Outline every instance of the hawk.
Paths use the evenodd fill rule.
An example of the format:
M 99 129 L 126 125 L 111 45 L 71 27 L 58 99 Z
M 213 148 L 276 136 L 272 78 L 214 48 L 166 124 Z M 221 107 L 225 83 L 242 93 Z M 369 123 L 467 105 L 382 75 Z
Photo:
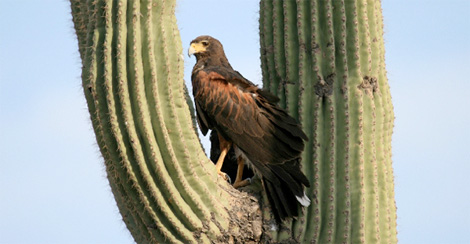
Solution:
M 299 123 L 276 103 L 280 100 L 269 92 L 259 88 L 232 68 L 224 52 L 222 44 L 216 39 L 210 36 L 199 36 L 190 43 L 188 55 L 195 55 L 197 61 L 192 71 L 191 77 L 198 123 L 201 130 L 205 136 L 209 130 L 215 130 L 218 136 L 220 149 L 220 155 L 216 164 L 216 169 L 219 175 L 226 176 L 221 170 L 225 158 L 230 149 L 233 148 L 237 159 L 238 168 L 236 178 L 233 186 L 237 188 L 248 184 L 248 180 L 242 180 L 243 167 L 246 163 L 260 179 L 267 196 L 276 219 L 281 220 L 298 215 L 298 205 L 309 206 L 311 200 L 305 195 L 304 188 L 310 186 L 308 180 L 301 170 L 300 155 L 304 148 L 304 141 L 308 140 Z

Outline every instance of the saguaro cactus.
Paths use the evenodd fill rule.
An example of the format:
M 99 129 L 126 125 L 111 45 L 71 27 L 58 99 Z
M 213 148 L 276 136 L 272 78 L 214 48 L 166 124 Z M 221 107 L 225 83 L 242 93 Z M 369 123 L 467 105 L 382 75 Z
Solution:
M 281 104 L 301 121 L 310 139 L 303 155 L 303 166 L 312 184 L 309 196 L 316 196 L 318 204 L 312 204 L 301 219 L 294 221 L 292 229 L 297 240 L 318 243 L 396 243 L 396 210 L 394 198 L 393 173 L 391 162 L 391 137 L 394 117 L 390 93 L 385 71 L 383 29 L 380 1 L 373 0 L 311 1 L 292 1 L 260 0 L 260 31 L 261 55 L 264 87 L 281 97 Z
M 248 189 L 250 193 L 238 192 L 217 176 L 214 166 L 204 154 L 196 134 L 191 105 L 183 80 L 183 66 L 182 47 L 174 13 L 175 0 L 71 0 L 72 14 L 83 65 L 82 76 L 84 91 L 97 140 L 105 162 L 107 175 L 119 209 L 128 228 L 138 243 L 261 242 L 291 241 L 321 243 L 354 242 L 396 242 L 396 222 L 390 149 L 393 114 L 385 72 L 380 1 L 293 1 L 262 0 L 260 16 L 261 52 L 264 86 L 280 96 L 282 105 L 301 121 L 310 139 L 303 156 L 303 167 L 312 184 L 307 193 L 313 200 L 309 208 L 304 210 L 300 217 L 275 228 L 263 195 L 258 194 L 260 187 L 256 182 Z
M 239 223 L 251 223 L 261 215 L 256 215 L 257 205 L 256 201 L 234 190 L 225 182 L 218 178 L 213 165 L 205 155 L 199 142 L 190 113 L 187 93 L 184 87 L 182 47 L 174 14 L 175 0 L 155 1 L 71 0 L 74 24 L 79 42 L 79 49 L 83 66 L 82 77 L 84 90 L 97 140 L 104 159 L 108 178 L 119 209 L 128 228 L 138 243 L 185 243 L 218 241 L 223 242 L 226 238 L 255 239 L 261 235 L 260 223 L 240 233 Z M 241 209 L 244 214 L 238 218 L 230 217 Z

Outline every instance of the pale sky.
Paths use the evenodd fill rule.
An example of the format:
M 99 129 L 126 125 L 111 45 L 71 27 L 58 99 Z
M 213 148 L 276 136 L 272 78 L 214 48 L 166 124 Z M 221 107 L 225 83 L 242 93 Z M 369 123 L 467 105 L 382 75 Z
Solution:
M 69 2 L 62 0 L 0 0 L 0 243 L 134 243 L 122 221 L 106 179 L 103 162 L 96 144 L 81 86 L 81 65 L 71 18 Z M 470 243 L 470 91 L 470 1 L 466 0 L 408 0 L 382 0 L 385 29 L 386 63 L 396 117 L 393 139 L 393 161 L 398 212 L 398 238 L 401 243 Z M 217 38 L 223 43 L 232 66 L 253 82 L 261 85 L 258 33 L 258 1 L 178 0 L 177 16 L 185 54 L 190 41 L 198 35 L 208 34 Z M 190 81 L 190 71 L 196 60 L 185 58 L 185 80 Z

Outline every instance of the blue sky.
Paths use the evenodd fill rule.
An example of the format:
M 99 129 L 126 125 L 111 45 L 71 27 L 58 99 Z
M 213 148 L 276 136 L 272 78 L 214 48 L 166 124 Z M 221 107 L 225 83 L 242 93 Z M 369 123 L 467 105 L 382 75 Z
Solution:
M 122 222 L 106 179 L 102 160 L 96 145 L 81 87 L 80 74 L 81 66 L 71 19 L 68 1 L 0 0 L 0 243 L 134 243 Z M 386 62 L 396 116 L 393 140 L 393 152 L 399 237 L 400 243 L 470 243 L 470 104 L 470 0 L 426 1 L 382 0 L 385 28 Z M 191 39 L 202 34 L 210 34 L 221 40 L 233 67 L 255 83 L 261 84 L 258 36 L 258 2 L 253 0 L 237 1 L 180 0 L 176 11 L 185 53 Z M 190 81 L 189 74 L 195 59 L 185 59 L 185 80 Z

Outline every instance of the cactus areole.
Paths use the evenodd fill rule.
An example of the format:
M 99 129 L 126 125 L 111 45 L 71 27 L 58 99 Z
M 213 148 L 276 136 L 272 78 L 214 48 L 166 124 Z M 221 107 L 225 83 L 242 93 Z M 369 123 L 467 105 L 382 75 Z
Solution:
M 269 198 L 259 181 L 254 181 L 242 191 L 235 189 L 219 176 L 216 168 L 203 151 L 196 132 L 194 110 L 183 80 L 183 50 L 175 15 L 176 0 L 71 0 L 72 13 L 82 65 L 82 82 L 94 132 L 106 167 L 107 177 L 123 220 L 137 243 L 396 243 L 397 239 L 391 147 L 391 138 L 394 118 L 390 92 L 385 70 L 382 14 L 380 0 L 325 1 L 321 0 L 261 0 L 259 23 L 263 88 L 280 98 L 278 105 L 299 122 L 309 141 L 303 141 L 303 151 L 298 149 L 301 159 L 301 170 L 310 184 L 305 190 L 306 197 L 313 200 L 308 207 L 298 208 L 297 217 L 287 218 L 279 224 L 275 220 Z

